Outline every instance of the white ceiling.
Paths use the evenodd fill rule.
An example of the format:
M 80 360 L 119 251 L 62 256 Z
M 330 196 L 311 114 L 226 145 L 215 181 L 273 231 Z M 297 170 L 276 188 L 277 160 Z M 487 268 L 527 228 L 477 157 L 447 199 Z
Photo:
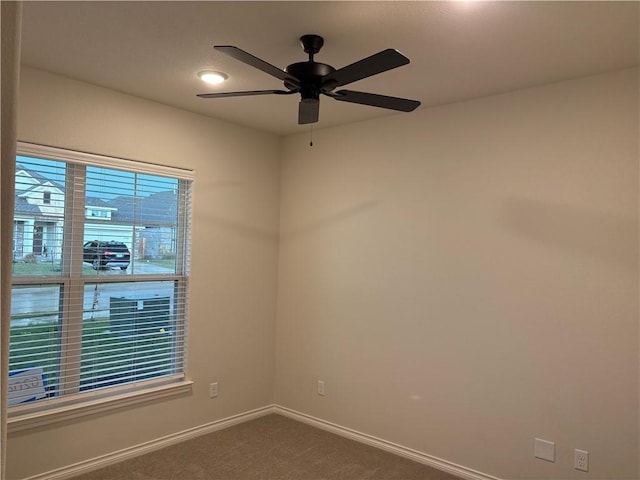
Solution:
M 282 135 L 305 131 L 310 127 L 297 125 L 297 95 L 199 99 L 195 93 L 283 88 L 279 80 L 213 50 L 212 45 L 234 45 L 280 68 L 308 59 L 297 42 L 300 35 L 312 32 L 324 36 L 326 44 L 315 59 L 338 68 L 390 47 L 395 48 L 411 59 L 410 64 L 349 85 L 345 88 L 421 100 L 422 108 L 638 65 L 640 2 L 497 2 L 465 1 L 435 2 L 343 2 L 339 1 L 243 2 L 30 2 L 24 2 L 22 60 L 28 65 L 212 117 Z M 318 129 L 388 115 L 413 115 L 337 101 L 322 96 Z M 205 86 L 195 74 L 206 67 L 226 72 L 230 79 L 219 87 Z

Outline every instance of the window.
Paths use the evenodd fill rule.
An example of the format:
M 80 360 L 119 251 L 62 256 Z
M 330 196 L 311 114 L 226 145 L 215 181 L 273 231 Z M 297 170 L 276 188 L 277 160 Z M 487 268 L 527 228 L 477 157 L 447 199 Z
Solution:
M 51 203 L 51 192 L 49 191 L 44 191 L 43 194 L 43 203 L 48 205 L 49 204 Z
M 111 217 L 111 211 L 107 210 L 103 210 L 94 208 L 87 207 L 86 210 L 86 216 L 89 217 L 99 217 L 105 219 L 110 219 Z
M 184 170 L 19 143 L 14 224 L 10 356 L 9 403 L 12 412 L 55 409 L 61 405 L 82 405 L 87 400 L 106 399 L 184 382 L 185 363 L 190 226 L 191 172 Z M 38 190 L 46 183 L 55 191 L 56 204 L 51 203 L 51 191 L 44 191 L 46 208 L 40 208 Z

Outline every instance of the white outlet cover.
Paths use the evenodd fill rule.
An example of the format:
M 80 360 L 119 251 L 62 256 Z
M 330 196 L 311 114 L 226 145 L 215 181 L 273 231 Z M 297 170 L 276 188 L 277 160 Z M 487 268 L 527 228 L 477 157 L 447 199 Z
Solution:
M 209 392 L 210 398 L 214 398 L 218 396 L 218 383 L 216 382 L 210 384 L 210 388 Z
M 575 449 L 574 454 L 574 469 L 589 472 L 589 453 L 583 450 Z
M 555 443 L 553 442 L 537 438 L 535 438 L 534 447 L 534 453 L 535 457 L 544 460 L 551 462 L 555 462 Z

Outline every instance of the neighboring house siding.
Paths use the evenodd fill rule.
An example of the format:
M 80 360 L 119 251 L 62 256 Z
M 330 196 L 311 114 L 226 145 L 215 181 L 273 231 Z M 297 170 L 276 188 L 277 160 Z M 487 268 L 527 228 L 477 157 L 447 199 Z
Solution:
M 175 229 L 164 227 L 147 227 L 140 232 L 141 244 L 139 253 L 141 257 L 150 259 L 167 258 L 173 258 L 173 252 L 175 252 Z
M 99 240 L 123 242 L 129 247 L 134 258 L 142 258 L 155 259 L 168 257 L 175 249 L 175 226 L 177 215 L 175 208 L 175 192 L 166 191 L 139 198 L 120 196 L 107 201 L 94 197 L 85 197 L 85 217 L 87 221 L 84 232 L 84 241 Z M 42 256 L 46 256 L 48 260 L 59 259 L 62 251 L 61 241 L 62 237 L 65 197 L 64 186 L 19 165 L 16 180 L 13 257 L 15 261 L 24 260 L 27 255 L 34 255 L 37 259 Z M 157 205 L 171 205 L 173 208 L 159 209 Z

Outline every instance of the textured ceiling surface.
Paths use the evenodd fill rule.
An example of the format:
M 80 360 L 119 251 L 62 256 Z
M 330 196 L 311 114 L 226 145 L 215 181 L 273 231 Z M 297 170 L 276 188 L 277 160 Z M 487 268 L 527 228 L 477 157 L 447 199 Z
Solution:
M 310 127 L 297 125 L 297 95 L 237 97 L 221 99 L 199 99 L 195 93 L 283 88 L 279 80 L 212 49 L 212 45 L 234 45 L 284 70 L 288 64 L 307 60 L 297 38 L 310 32 L 324 36 L 325 45 L 315 60 L 339 68 L 387 48 L 395 48 L 411 59 L 411 64 L 353 83 L 344 88 L 420 100 L 423 108 L 639 65 L 639 2 L 493 2 L 471 1 L 430 2 L 315 2 L 305 1 L 277 2 L 82 2 L 24 2 L 22 34 L 22 62 L 27 65 L 223 120 L 282 135 L 306 131 Z M 413 115 L 321 98 L 319 129 L 387 115 Z M 230 79 L 220 86 L 206 86 L 195 75 L 206 67 L 227 73 Z

